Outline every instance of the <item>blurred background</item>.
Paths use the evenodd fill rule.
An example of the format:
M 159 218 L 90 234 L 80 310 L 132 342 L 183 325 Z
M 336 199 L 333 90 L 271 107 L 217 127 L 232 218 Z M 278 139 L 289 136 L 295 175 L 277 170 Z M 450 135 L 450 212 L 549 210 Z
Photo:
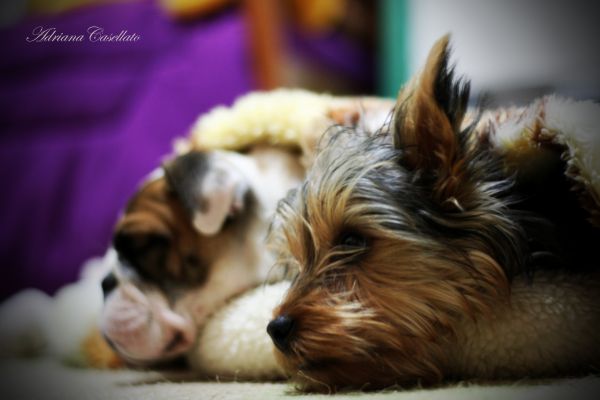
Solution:
M 282 86 L 299 87 L 343 95 L 364 94 L 394 97 L 399 87 L 421 66 L 433 41 L 447 32 L 452 32 L 458 71 L 472 78 L 475 97 L 487 92 L 493 104 L 524 103 L 540 95 L 555 92 L 579 98 L 600 99 L 599 8 L 592 1 L 390 0 L 35 0 L 23 1 L 5 0 L 0 3 L 0 181 L 3 188 L 0 195 L 0 300 L 25 287 L 35 287 L 53 293 L 58 287 L 77 278 L 80 266 L 87 258 L 103 254 L 109 244 L 112 228 L 121 210 L 142 179 L 170 152 L 173 139 L 185 134 L 198 115 L 219 104 L 231 104 L 236 97 L 253 90 L 266 90 Z M 88 41 L 88 28 L 95 26 L 120 39 L 113 42 Z M 84 40 L 64 41 L 82 35 Z

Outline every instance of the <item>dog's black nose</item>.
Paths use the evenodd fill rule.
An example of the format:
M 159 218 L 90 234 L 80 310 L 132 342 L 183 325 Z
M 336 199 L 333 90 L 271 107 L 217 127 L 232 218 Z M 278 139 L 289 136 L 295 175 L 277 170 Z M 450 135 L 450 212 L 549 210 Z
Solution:
M 113 272 L 109 272 L 103 279 L 101 283 L 102 290 L 105 298 L 117 287 L 118 283 L 117 279 L 114 273 Z
M 277 348 L 284 353 L 288 351 L 289 349 L 290 338 L 294 327 L 294 320 L 286 315 L 282 315 L 270 321 L 267 327 L 267 332 L 271 338 Z

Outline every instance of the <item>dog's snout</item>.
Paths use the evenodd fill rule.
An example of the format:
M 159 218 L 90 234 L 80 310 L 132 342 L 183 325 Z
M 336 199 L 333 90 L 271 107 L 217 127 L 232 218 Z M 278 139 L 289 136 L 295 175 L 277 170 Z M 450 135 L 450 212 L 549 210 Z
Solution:
M 167 344 L 164 349 L 164 352 L 167 353 L 171 352 L 179 347 L 186 342 L 184 333 L 180 331 L 176 331 L 171 339 Z
M 110 271 L 103 279 L 101 283 L 103 294 L 105 298 L 117 287 L 118 283 L 117 279 L 114 273 Z
M 290 317 L 286 315 L 281 315 L 270 321 L 267 327 L 267 332 L 271 338 L 277 348 L 281 351 L 285 353 L 289 350 L 290 339 L 294 328 L 294 320 Z

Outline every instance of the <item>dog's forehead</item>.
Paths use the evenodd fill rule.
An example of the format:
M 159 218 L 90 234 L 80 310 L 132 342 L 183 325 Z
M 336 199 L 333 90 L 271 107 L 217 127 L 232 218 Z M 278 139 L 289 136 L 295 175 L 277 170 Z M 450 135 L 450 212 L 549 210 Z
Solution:
M 329 130 L 324 136 L 318 150 L 313 167 L 308 171 L 308 176 L 319 176 L 335 170 L 341 169 L 349 173 L 358 171 L 367 168 L 372 164 L 395 156 L 396 152 L 392 151 L 392 141 L 388 125 L 382 125 L 375 131 L 357 127 L 335 127 Z
M 346 130 L 333 136 L 328 143 L 317 155 L 314 166 L 308 173 L 303 185 L 303 189 L 297 193 L 306 200 L 310 197 L 323 198 L 333 196 L 347 199 L 356 196 L 360 196 L 362 202 L 369 199 L 363 197 L 377 195 L 386 197 L 389 193 L 395 194 L 400 183 L 405 177 L 405 172 L 398 162 L 399 152 L 393 148 L 389 135 L 384 132 L 371 133 L 358 130 Z
M 283 233 L 287 244 L 284 248 L 298 262 L 305 264 L 317 263 L 327 258 L 330 251 L 335 251 L 336 244 L 350 233 L 372 238 L 392 238 L 411 241 L 416 231 L 424 228 L 418 210 L 427 210 L 422 193 L 410 183 L 410 176 L 398 161 L 400 154 L 384 131 L 373 133 L 345 130 L 329 140 L 328 145 L 322 149 L 302 185 L 296 190 L 291 191 L 278 209 L 278 219 L 273 227 Z

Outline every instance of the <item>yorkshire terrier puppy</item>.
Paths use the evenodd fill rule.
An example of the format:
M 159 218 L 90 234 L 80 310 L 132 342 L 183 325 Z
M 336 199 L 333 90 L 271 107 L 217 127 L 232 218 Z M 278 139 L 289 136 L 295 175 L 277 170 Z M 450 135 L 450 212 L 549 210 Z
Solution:
M 272 234 L 279 242 L 281 265 L 298 271 L 290 289 L 267 329 L 276 347 L 277 358 L 304 390 L 331 391 L 351 388 L 374 389 L 397 385 L 435 384 L 447 379 L 517 378 L 582 373 L 600 364 L 600 306 L 598 258 L 594 253 L 600 241 L 599 230 L 590 225 L 565 181 L 560 149 L 545 148 L 551 161 L 538 181 L 510 169 L 487 135 L 478 134 L 478 118 L 466 118 L 470 82 L 454 77 L 454 68 L 448 64 L 449 50 L 447 36 L 436 43 L 421 74 L 401 91 L 390 123 L 375 132 L 340 127 L 327 135 L 303 184 L 280 203 Z

